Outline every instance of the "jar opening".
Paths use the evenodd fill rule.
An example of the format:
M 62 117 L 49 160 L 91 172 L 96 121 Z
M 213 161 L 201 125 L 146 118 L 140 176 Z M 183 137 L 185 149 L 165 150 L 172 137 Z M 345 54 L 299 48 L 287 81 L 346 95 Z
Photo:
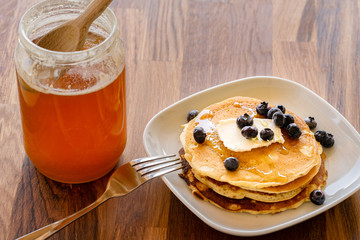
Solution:
M 108 7 L 99 18 L 94 21 L 90 28 L 90 33 L 86 41 L 90 40 L 92 34 L 96 35 L 94 43 L 86 50 L 70 52 L 63 52 L 51 51 L 40 47 L 34 44 L 33 40 L 39 38 L 58 25 L 75 18 L 83 12 L 91 1 L 88 0 L 47 0 L 34 6 L 27 11 L 22 18 L 19 27 L 19 41 L 15 51 L 15 61 L 19 82 L 26 90 L 33 89 L 40 92 L 61 95 L 83 94 L 95 91 L 106 86 L 112 82 L 123 72 L 125 65 L 125 48 L 123 43 L 119 37 L 119 32 L 115 15 Z
M 111 46 L 117 32 L 117 21 L 115 15 L 111 9 L 107 8 L 101 16 L 93 22 L 93 23 L 88 31 L 102 36 L 106 39 L 99 44 L 89 49 L 85 50 L 70 52 L 60 52 L 48 50 L 37 46 L 33 41 L 42 36 L 54 28 L 65 22 L 75 18 L 83 12 L 91 1 L 88 0 L 46 0 L 35 5 L 26 12 L 22 18 L 19 25 L 19 40 L 26 50 L 30 52 L 37 60 L 44 61 L 50 61 L 49 64 L 53 64 L 55 62 L 58 64 L 70 64 L 74 62 L 84 61 L 99 54 Z

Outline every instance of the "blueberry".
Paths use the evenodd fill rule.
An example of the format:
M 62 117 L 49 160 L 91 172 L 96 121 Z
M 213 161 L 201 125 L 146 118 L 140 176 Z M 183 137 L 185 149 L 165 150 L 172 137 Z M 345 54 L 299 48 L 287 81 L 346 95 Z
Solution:
M 193 132 L 193 135 L 196 142 L 201 144 L 202 143 L 204 142 L 206 137 L 206 133 L 202 127 L 196 127 Z
M 258 129 L 254 126 L 246 126 L 242 128 L 241 132 L 244 137 L 248 139 L 250 139 L 255 138 L 258 134 Z
M 268 106 L 268 103 L 264 101 L 265 102 L 263 102 L 258 105 L 257 104 L 256 110 L 258 114 L 266 117 L 269 110 L 270 110 L 270 106 Z
M 246 113 L 242 115 L 237 118 L 236 122 L 239 128 L 241 129 L 245 126 L 249 126 L 253 125 L 253 118 L 251 116 Z
M 331 133 L 326 133 L 326 131 L 322 130 L 317 130 L 314 135 L 316 140 L 324 147 L 329 148 L 333 146 L 335 142 L 334 137 Z
M 313 190 L 310 195 L 310 198 L 311 202 L 317 205 L 322 205 L 325 201 L 326 198 L 324 192 L 320 190 Z
M 260 133 L 260 137 L 265 141 L 269 141 L 273 139 L 274 137 L 274 132 L 269 128 L 265 128 L 261 130 Z
M 290 124 L 293 123 L 294 123 L 294 117 L 290 114 L 285 114 L 284 117 L 285 115 L 285 120 L 284 127 L 285 127 Z
M 299 138 L 302 133 L 301 129 L 294 123 L 289 124 L 286 128 L 287 132 L 290 137 L 291 138 L 295 139 Z
M 335 142 L 334 139 L 333 135 L 331 133 L 327 133 L 325 139 L 319 143 L 324 147 L 329 148 L 333 146 Z
M 226 169 L 230 171 L 234 171 L 239 167 L 239 163 L 238 159 L 237 159 L 233 157 L 229 157 L 224 160 L 224 165 Z
M 199 113 L 199 111 L 197 110 L 191 110 L 187 115 L 187 120 L 188 122 L 195 118 Z
M 314 135 L 316 140 L 317 141 L 321 143 L 322 142 L 325 140 L 327 133 L 323 130 L 320 130 L 316 131 Z
M 286 108 L 282 105 L 276 105 L 275 108 L 277 108 L 281 110 L 284 115 L 286 111 Z
M 283 127 L 285 124 L 285 115 L 281 112 L 278 111 L 274 113 L 272 117 L 273 120 L 276 126 L 281 127 Z
M 267 118 L 270 119 L 272 119 L 273 114 L 276 112 L 281 112 L 281 110 L 280 109 L 273 107 L 275 108 L 270 109 L 267 114 Z
M 314 117 L 309 117 L 304 119 L 305 123 L 309 126 L 310 129 L 312 129 L 316 128 L 317 124 L 317 123 Z

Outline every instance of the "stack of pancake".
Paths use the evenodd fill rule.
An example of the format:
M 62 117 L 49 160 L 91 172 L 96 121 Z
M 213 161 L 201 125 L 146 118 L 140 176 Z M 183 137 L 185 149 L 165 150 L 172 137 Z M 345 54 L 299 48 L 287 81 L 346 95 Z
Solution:
M 234 97 L 209 106 L 201 111 L 198 116 L 185 125 L 180 137 L 183 147 L 180 152 L 184 167 L 182 176 L 194 194 L 200 198 L 206 200 L 219 207 L 232 211 L 259 214 L 275 213 L 300 206 L 304 201 L 308 201 L 311 192 L 326 185 L 327 173 L 322 158 L 322 147 L 315 139 L 314 135 L 304 121 L 293 113 L 286 109 L 286 113 L 293 115 L 296 124 L 302 131 L 302 135 L 297 139 L 292 139 L 287 135 L 286 130 L 282 128 L 283 143 L 273 143 L 268 146 L 255 148 L 248 151 L 236 152 L 228 149 L 221 140 L 215 127 L 222 120 L 238 117 L 246 113 L 255 118 L 265 118 L 256 113 L 256 108 L 262 101 L 257 99 L 244 97 Z M 193 134 L 194 127 L 203 127 L 207 135 L 204 143 L 196 143 Z M 236 157 L 239 162 L 239 167 L 234 171 L 227 170 L 224 165 L 224 160 L 229 157 Z

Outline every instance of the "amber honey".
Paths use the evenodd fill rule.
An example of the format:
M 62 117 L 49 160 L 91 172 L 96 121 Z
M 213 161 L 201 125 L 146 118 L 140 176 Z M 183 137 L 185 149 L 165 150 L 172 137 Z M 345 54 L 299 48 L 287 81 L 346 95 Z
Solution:
M 103 80 L 102 75 L 106 76 L 106 72 L 97 75 L 92 73 L 105 63 L 78 68 L 78 67 L 62 69 L 59 78 L 36 81 L 27 81 L 17 72 L 18 88 L 22 120 L 24 147 L 29 158 L 41 173 L 50 178 L 64 183 L 80 183 L 94 180 L 108 173 L 117 163 L 126 145 L 126 101 L 125 66 L 117 70 L 120 74 L 111 79 Z M 84 50 L 94 47 L 101 43 L 105 38 L 95 34 L 89 34 L 84 46 Z

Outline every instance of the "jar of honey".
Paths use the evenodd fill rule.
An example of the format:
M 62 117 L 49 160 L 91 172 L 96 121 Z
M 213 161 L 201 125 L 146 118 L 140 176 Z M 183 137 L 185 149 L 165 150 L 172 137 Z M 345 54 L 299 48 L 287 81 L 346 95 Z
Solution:
M 29 158 L 39 171 L 46 176 L 57 181 L 68 183 L 80 183 L 87 182 L 100 178 L 114 168 L 126 145 L 125 47 L 120 37 L 116 17 L 109 8 L 91 25 L 83 50 L 74 52 L 60 52 L 50 51 L 37 46 L 34 42 L 53 28 L 69 20 L 76 18 L 88 5 L 90 1 L 66 0 L 47 0 L 36 5 L 26 12 L 19 25 L 19 39 L 15 52 L 15 61 L 17 76 L 24 144 L 25 150 Z

